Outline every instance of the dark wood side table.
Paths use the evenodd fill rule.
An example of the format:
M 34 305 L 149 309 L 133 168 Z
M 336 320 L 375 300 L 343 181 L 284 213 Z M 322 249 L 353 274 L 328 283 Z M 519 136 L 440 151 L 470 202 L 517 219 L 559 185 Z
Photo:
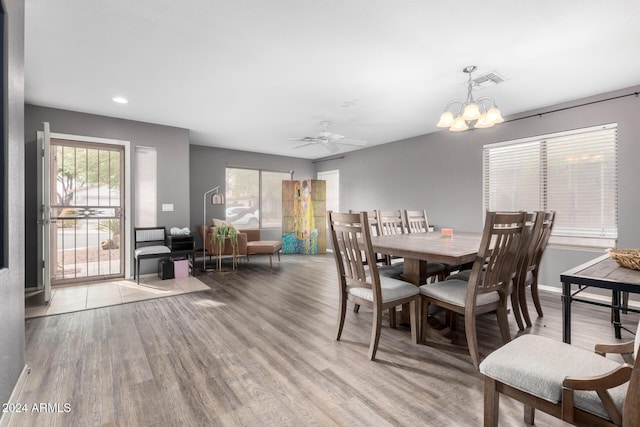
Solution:
M 571 343 L 571 302 L 578 302 L 607 307 L 613 309 L 613 322 L 616 338 L 620 340 L 622 326 L 620 321 L 621 299 L 621 292 L 640 293 L 640 271 L 621 267 L 607 254 L 606 254 L 561 274 L 562 291 L 563 342 Z M 612 293 L 612 304 L 576 297 L 589 286 L 605 289 L 610 289 Z M 640 313 L 640 309 L 624 308 L 630 312 Z M 571 285 L 579 285 L 578 289 L 572 293 Z
M 190 257 L 192 276 L 195 276 L 195 242 L 193 234 L 187 235 L 169 235 L 166 236 L 166 244 L 171 250 L 171 256 L 185 256 L 189 259 Z

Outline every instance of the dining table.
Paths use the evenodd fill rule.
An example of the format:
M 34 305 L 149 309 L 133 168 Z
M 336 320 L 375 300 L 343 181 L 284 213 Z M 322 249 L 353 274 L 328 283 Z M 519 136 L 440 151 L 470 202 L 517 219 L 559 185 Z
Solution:
M 444 236 L 436 232 L 372 236 L 371 240 L 374 252 L 404 258 L 402 279 L 419 287 L 427 283 L 427 262 L 439 262 L 451 266 L 458 266 L 471 263 L 475 260 L 482 237 L 482 233 L 458 232 L 453 235 Z M 439 341 L 452 343 L 453 339 L 446 336 L 449 330 L 430 316 L 429 320 L 432 327 L 425 331 L 430 337 Z M 409 322 L 408 316 L 409 306 L 403 306 L 400 314 L 401 322 L 405 324 Z
M 418 286 L 426 284 L 427 276 L 427 261 L 443 263 L 450 266 L 457 266 L 473 262 L 477 254 L 482 236 L 481 233 L 458 232 L 447 238 L 436 232 L 414 233 L 378 236 L 371 236 L 372 247 L 375 252 L 404 258 L 402 279 Z

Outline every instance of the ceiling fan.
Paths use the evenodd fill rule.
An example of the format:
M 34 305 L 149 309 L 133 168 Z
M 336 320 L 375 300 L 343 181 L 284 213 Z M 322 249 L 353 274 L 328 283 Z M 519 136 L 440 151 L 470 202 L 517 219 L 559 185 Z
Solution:
M 289 138 L 289 141 L 299 141 L 305 143 L 292 148 L 296 149 L 315 144 L 322 144 L 329 152 L 334 153 L 338 152 L 340 149 L 338 144 L 341 144 L 362 147 L 367 145 L 367 141 L 360 140 L 348 139 L 341 135 L 333 133 L 328 131 L 328 128 L 332 122 L 326 121 L 321 122 L 322 130 L 317 136 L 313 137 Z

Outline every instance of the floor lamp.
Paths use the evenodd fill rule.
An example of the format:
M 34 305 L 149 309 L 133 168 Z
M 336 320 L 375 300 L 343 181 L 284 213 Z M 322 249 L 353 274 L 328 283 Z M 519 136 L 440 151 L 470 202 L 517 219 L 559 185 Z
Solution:
M 215 192 L 211 197 L 211 205 L 224 205 L 224 195 L 219 192 L 220 186 L 216 186 L 216 187 L 209 190 L 204 193 L 203 198 L 203 237 L 202 235 L 203 243 L 203 271 L 206 271 L 206 243 L 204 240 L 206 239 L 207 223 L 206 217 L 207 197 L 210 193 Z

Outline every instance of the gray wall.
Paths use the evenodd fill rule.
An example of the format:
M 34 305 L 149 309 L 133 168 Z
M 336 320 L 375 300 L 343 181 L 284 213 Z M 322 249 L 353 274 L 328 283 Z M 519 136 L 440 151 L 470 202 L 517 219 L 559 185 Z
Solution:
M 197 226 L 203 223 L 203 196 L 205 192 L 217 186 L 221 186 L 220 190 L 224 194 L 225 190 L 226 166 L 230 166 L 279 171 L 294 171 L 294 179 L 315 178 L 316 174 L 312 161 L 298 158 L 255 153 L 242 151 L 216 148 L 194 145 L 190 145 L 190 169 L 191 228 L 197 235 Z M 225 219 L 225 206 L 215 206 L 208 203 L 207 208 L 208 223 L 212 217 Z M 277 240 L 281 239 L 281 228 L 276 229 L 263 229 L 260 236 L 264 239 Z
M 640 228 L 637 224 L 637 214 L 640 210 L 638 191 L 640 155 L 640 98 L 632 96 L 529 118 L 525 116 L 640 91 L 639 86 L 547 108 L 513 117 L 522 119 L 501 124 L 494 128 L 457 133 L 442 131 L 349 153 L 343 159 L 317 163 L 318 171 L 340 169 L 340 198 L 341 210 L 396 209 L 427 209 L 430 222 L 438 227 L 449 227 L 455 230 L 480 232 L 482 228 L 482 149 L 484 144 L 504 141 L 608 123 L 618 122 L 619 193 L 618 198 L 619 247 L 640 247 Z M 541 284 L 560 286 L 559 273 L 602 254 L 602 250 L 571 250 L 549 247 L 541 268 Z M 437 117 L 424 119 L 437 121 Z
M 189 197 L 189 132 L 185 129 L 56 109 L 25 104 L 25 169 L 36 171 L 36 132 L 42 129 L 42 122 L 50 122 L 51 133 L 59 133 L 131 141 L 131 157 L 135 155 L 134 146 L 144 146 L 157 147 L 158 185 L 157 199 L 158 225 L 168 227 L 185 227 L 189 225 L 190 212 Z M 37 207 L 35 174 L 26 177 L 26 239 L 27 253 L 35 254 L 37 240 Z M 35 286 L 37 279 L 36 260 L 31 255 L 27 260 L 26 287 Z M 161 204 L 174 204 L 174 212 L 161 212 Z M 153 260 L 147 260 L 143 273 L 155 270 Z M 132 191 L 135 193 L 135 163 L 132 158 Z M 134 218 L 135 206 L 134 211 L 129 212 L 130 218 Z M 136 200 L 133 194 L 132 203 Z
M 5 77 L 4 116 L 5 124 L 3 138 L 6 144 L 5 150 L 6 168 L 2 185 L 6 185 L 6 204 L 4 213 L 8 223 L 0 225 L 4 227 L 6 241 L 0 243 L 5 245 L 8 267 L 0 270 L 0 402 L 8 402 L 25 363 L 24 294 L 24 172 L 23 164 L 24 142 L 24 73 L 23 69 L 24 47 L 24 0 L 3 0 L 2 4 L 6 15 L 3 38 L 6 54 L 3 59 L 3 73 Z

